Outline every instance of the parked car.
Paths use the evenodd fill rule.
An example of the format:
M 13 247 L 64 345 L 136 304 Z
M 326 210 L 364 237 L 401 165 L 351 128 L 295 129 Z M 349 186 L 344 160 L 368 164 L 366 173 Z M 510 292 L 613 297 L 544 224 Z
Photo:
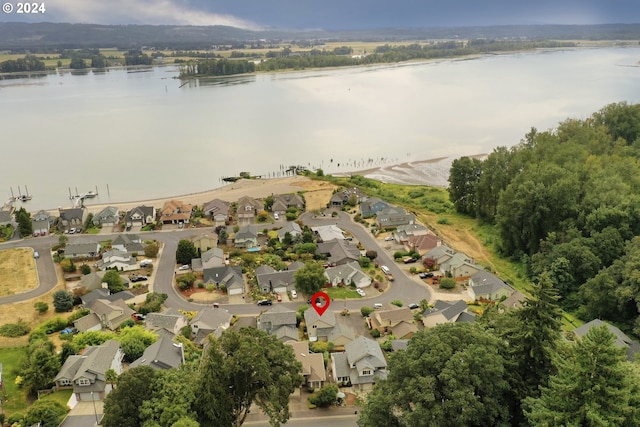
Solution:
M 257 302 L 257 305 L 262 306 L 268 306 L 272 305 L 272 301 L 267 299 L 264 299 Z
M 279 219 L 279 215 L 278 213 L 274 213 L 273 218 L 274 216 L 274 220 L 278 220 Z
M 421 272 L 423 273 L 419 273 L 419 275 L 418 275 L 421 279 L 430 278 L 434 276 L 435 275 L 431 272 Z
M 190 269 L 190 265 L 188 264 L 186 264 L 181 266 L 177 269 L 181 271 L 188 270 Z
M 142 321 L 146 320 L 146 316 L 143 314 L 139 313 L 135 313 L 131 315 L 132 318 L 137 321 Z
M 419 258 L 411 257 L 406 257 L 408 258 L 404 258 L 403 262 L 406 264 L 413 263 L 415 263 L 418 259 Z
M 34 259 L 38 259 L 39 257 L 39 253 L 38 251 L 34 251 L 33 255 Z
M 280 302 L 282 301 L 282 297 L 280 293 L 278 293 L 277 296 L 277 301 Z
M 140 261 L 140 267 L 144 267 L 149 266 L 153 264 L 152 260 L 146 259 L 144 259 Z
M 363 297 L 367 295 L 366 294 L 362 289 L 358 288 L 357 287 L 356 291 L 359 295 Z
M 134 276 L 130 278 L 130 281 L 133 282 L 145 281 L 149 278 L 148 277 L 143 275 L 138 275 L 140 276 Z
M 71 228 L 69 231 L 69 234 L 73 234 L 77 231 L 76 230 L 75 228 Z
M 291 293 L 291 298 L 293 299 L 297 298 L 297 294 L 296 290 L 292 290 Z
M 388 236 L 383 240 L 388 241 L 392 241 L 395 239 L 391 236 Z
M 419 308 L 419 305 L 415 303 L 411 303 L 407 306 L 411 309 L 415 309 Z

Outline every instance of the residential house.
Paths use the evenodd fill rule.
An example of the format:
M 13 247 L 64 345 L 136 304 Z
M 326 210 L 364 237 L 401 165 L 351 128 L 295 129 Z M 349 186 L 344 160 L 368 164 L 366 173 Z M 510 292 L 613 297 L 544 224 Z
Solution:
M 101 227 L 112 227 L 116 225 L 120 222 L 120 211 L 118 207 L 112 206 L 108 206 L 103 209 L 94 215 L 92 221 L 94 226 Z
M 447 323 L 466 322 L 471 322 L 475 321 L 475 315 L 467 312 L 468 308 L 466 302 L 462 300 L 452 301 L 445 301 L 437 300 L 434 305 L 434 307 L 426 310 L 422 315 L 422 321 L 425 327 L 433 327 L 439 324 Z
M 391 206 L 387 208 L 380 210 L 376 215 L 376 221 L 378 226 L 383 229 L 388 228 L 394 228 L 402 225 L 406 225 L 415 223 L 415 215 L 412 214 L 405 211 L 402 207 Z
M 355 261 L 325 269 L 325 275 L 330 283 L 334 286 L 337 286 L 341 283 L 347 286 L 354 285 L 358 288 L 364 288 L 370 286 L 372 282 L 371 277 L 362 271 L 358 262 L 356 261 Z
M 120 234 L 112 241 L 111 246 L 112 248 L 117 250 L 140 254 L 144 253 L 144 246 L 141 239 L 139 235 L 135 234 Z
M 494 301 L 498 301 L 504 298 L 505 299 L 512 295 L 515 291 L 514 289 L 496 276 L 486 271 L 481 270 L 471 276 L 469 280 L 467 291 L 471 300 L 474 301 L 481 299 Z
M 474 264 L 473 259 L 462 252 L 457 252 L 448 259 L 440 263 L 439 264 L 439 269 L 444 273 L 448 273 L 453 277 L 462 277 L 471 276 L 476 273 L 483 270 L 481 266 Z
M 92 312 L 78 319 L 73 322 L 75 329 L 80 332 L 98 331 L 102 330 L 102 322 L 100 316 L 97 314 Z
M 218 225 L 223 225 L 230 221 L 230 206 L 229 202 L 224 201 L 220 199 L 215 199 L 208 202 L 203 205 L 203 211 L 205 215 L 211 219 Z
M 300 195 L 293 193 L 289 194 L 274 195 L 274 201 L 272 205 L 271 210 L 273 212 L 284 216 L 289 208 L 293 207 L 300 211 L 304 210 L 305 205 L 305 201 Z
M 295 290 L 295 271 L 303 265 L 302 263 L 297 262 L 289 265 L 286 270 L 278 271 L 267 265 L 263 265 L 255 269 L 255 274 L 259 288 L 263 294 L 274 292 L 277 293 L 286 293 Z
M 345 238 L 344 232 L 338 227 L 332 224 L 332 225 L 319 226 L 311 228 L 314 233 L 317 237 L 318 241 L 323 242 L 328 242 L 334 240 L 344 240 Z
M 164 224 L 180 224 L 189 223 L 189 222 L 193 208 L 191 204 L 187 204 L 177 200 L 170 200 L 165 202 L 160 213 L 160 221 Z
M 307 388 L 317 390 L 321 388 L 327 380 L 326 371 L 324 364 L 324 356 L 320 353 L 311 353 L 309 349 L 308 341 L 289 341 L 284 344 L 292 347 L 296 358 L 302 365 L 302 375 L 304 379 L 304 384 Z
M 237 205 L 236 211 L 239 223 L 253 223 L 258 212 L 264 209 L 264 204 L 261 202 L 253 198 L 247 196 L 243 196 L 238 200 Z
M 67 244 L 65 248 L 65 256 L 68 258 L 93 258 L 98 256 L 100 252 L 100 244 L 96 242 L 92 242 L 85 240 L 79 239 L 74 241 Z
M 87 209 L 83 207 L 81 208 L 59 209 L 59 219 L 60 217 L 59 226 L 60 230 L 63 230 L 73 228 L 77 228 L 82 229 L 85 220 L 87 216 Z
M 260 314 L 257 318 L 257 328 L 263 330 L 272 335 L 274 335 L 283 342 L 286 342 L 292 340 L 297 341 L 299 337 L 297 326 L 296 311 L 287 308 L 281 305 L 277 305 Z
M 391 343 L 392 350 L 395 352 L 395 351 L 406 350 L 408 347 L 409 339 L 398 339 L 396 340 L 392 340 Z
M 455 252 L 453 249 L 446 245 L 442 244 L 424 254 L 422 259 L 429 259 L 433 261 L 435 267 L 438 268 L 440 264 L 446 261 L 452 257 Z
M 215 332 L 220 333 L 229 328 L 232 320 L 232 316 L 228 311 L 221 308 L 213 307 L 206 307 L 199 311 L 197 315 L 193 317 L 189 324 L 192 329 L 192 340 L 199 345 L 203 345 L 208 335 Z
M 522 307 L 522 303 L 526 298 L 526 296 L 517 290 L 511 294 L 508 298 L 501 302 L 502 306 L 508 309 L 516 309 Z
M 43 210 L 40 210 L 32 216 L 32 224 L 33 232 L 34 236 L 44 236 L 49 235 L 50 229 L 54 222 L 54 218 L 47 212 Z
M 283 227 L 278 230 L 278 238 L 281 243 L 284 239 L 287 233 L 289 233 L 291 237 L 295 239 L 297 237 L 302 235 L 302 230 L 299 224 L 295 222 L 291 221 L 286 223 Z
M 219 248 L 215 247 L 202 253 L 201 258 L 193 259 L 191 265 L 193 271 L 202 271 L 205 269 L 209 269 L 217 267 L 221 267 L 225 265 L 225 260 L 224 251 Z
M 216 248 L 218 244 L 218 240 L 217 237 L 212 236 L 208 234 L 204 234 L 202 235 L 196 236 L 191 239 L 192 243 L 193 243 L 195 248 L 201 252 L 198 253 L 203 254 L 207 251 L 213 248 Z
M 400 243 L 404 243 L 408 238 L 418 236 L 425 235 L 431 232 L 424 225 L 415 223 L 414 224 L 402 225 L 397 227 L 393 234 L 395 240 Z
M 329 263 L 332 265 L 341 265 L 353 262 L 358 262 L 361 255 L 358 247 L 345 240 L 335 240 L 327 242 L 318 243 L 316 253 L 322 255 L 326 255 Z
M 217 287 L 224 286 L 229 295 L 242 295 L 245 291 L 245 283 L 242 274 L 242 270 L 240 266 L 223 266 L 219 267 L 209 268 L 203 270 L 203 278 L 205 285 L 210 284 L 216 285 Z
M 145 349 L 142 356 L 129 365 L 129 369 L 141 366 L 148 366 L 155 370 L 166 370 L 174 368 L 178 368 L 181 364 L 185 363 L 184 354 L 184 349 L 182 343 L 175 343 L 168 337 L 160 336 L 157 341 Z
M 11 212 L 10 212 L 6 210 L 1 210 L 0 208 L 0 226 L 6 226 L 11 224 L 12 220 L 11 216 Z M 48 230 L 47 228 L 47 232 L 48 234 Z M 33 224 L 33 219 L 32 222 Z M 34 230 L 35 232 L 35 227 Z
M 115 330 L 118 329 L 123 322 L 131 318 L 131 315 L 135 313 L 122 299 L 111 301 L 107 299 L 96 299 L 90 303 L 87 307 L 100 318 L 103 329 Z
M 98 263 L 96 267 L 100 270 L 115 269 L 119 271 L 131 271 L 139 269 L 135 256 L 134 258 L 131 253 L 118 250 L 112 250 L 103 253 L 102 258 Z
M 573 331 L 579 340 L 588 333 L 591 328 L 597 327 L 606 326 L 610 333 L 612 333 L 615 337 L 614 345 L 619 348 L 624 349 L 628 361 L 635 361 L 637 353 L 640 353 L 640 343 L 624 334 L 620 329 L 610 324 L 599 319 L 595 319 L 577 328 Z
M 375 216 L 379 212 L 390 207 L 389 203 L 386 202 L 376 197 L 371 197 L 361 202 L 359 207 L 362 218 L 367 218 Z
M 126 304 L 130 304 L 134 302 L 135 295 L 129 291 L 123 291 L 111 294 L 105 283 L 104 287 L 95 289 L 88 293 L 81 296 L 82 305 L 85 307 L 90 308 L 91 304 L 96 300 L 101 299 L 113 302 L 114 301 L 121 300 L 125 302 Z M 125 284 L 125 287 L 128 287 L 128 283 L 127 278 L 121 275 L 120 276 Z M 104 274 L 104 272 L 98 272 L 98 274 Z
M 89 292 L 95 290 L 95 289 L 106 288 L 107 284 L 103 282 L 102 278 L 106 272 L 92 272 L 87 275 L 82 275 L 80 279 L 74 287 L 74 289 L 78 289 L 83 288 L 85 292 Z
M 356 336 L 355 335 L 354 331 L 351 327 L 347 322 L 347 317 L 337 316 L 335 319 L 335 325 L 329 333 L 327 337 L 327 341 L 332 342 L 337 349 L 344 347 L 348 343 L 354 340 Z
M 407 307 L 396 307 L 394 305 L 392 309 L 382 310 L 375 310 L 368 318 L 368 322 L 371 329 L 376 329 L 382 334 L 389 333 L 400 339 L 410 339 L 418 329 L 414 323 L 413 312 Z
M 125 217 L 125 222 L 127 226 L 144 226 L 149 224 L 153 224 L 156 218 L 156 208 L 151 206 L 142 205 L 134 208 L 128 212 Z
M 345 351 L 341 353 L 331 353 L 331 369 L 335 382 L 339 384 L 351 384 L 353 388 L 359 391 L 363 391 L 370 390 L 377 380 L 383 380 L 387 378 L 387 363 L 379 344 L 375 341 L 363 336 L 360 336 L 345 346 Z
M 330 199 L 329 207 L 336 207 L 340 208 L 348 204 L 353 204 L 354 206 L 358 204 L 362 201 L 368 197 L 362 192 L 362 191 L 355 187 L 352 188 L 340 190 L 333 194 Z
M 54 379 L 56 386 L 60 388 L 73 388 L 73 392 L 77 401 L 85 401 L 102 400 L 112 391 L 112 385 L 108 383 L 105 376 L 107 370 L 112 369 L 118 374 L 122 374 L 122 362 L 124 354 L 116 340 L 110 340 L 99 346 L 91 346 L 86 348 L 83 354 L 69 356 Z
M 148 313 L 146 317 L 145 326 L 148 330 L 154 331 L 165 330 L 170 332 L 174 336 L 179 335 L 183 327 L 188 326 L 189 322 L 185 315 L 174 309 L 170 309 L 162 313 Z
M 416 252 L 423 255 L 435 248 L 442 245 L 442 240 L 434 234 L 429 233 L 427 234 L 407 237 L 403 242 L 406 252 Z
M 250 248 L 258 246 L 258 233 L 249 225 L 245 225 L 236 232 L 234 236 L 234 246 L 237 248 Z
M 330 310 L 326 310 L 321 316 L 314 309 L 308 309 L 304 311 L 305 326 L 306 325 L 308 337 L 310 342 L 321 341 L 329 341 L 328 337 L 331 333 L 336 325 L 336 317 L 334 312 Z

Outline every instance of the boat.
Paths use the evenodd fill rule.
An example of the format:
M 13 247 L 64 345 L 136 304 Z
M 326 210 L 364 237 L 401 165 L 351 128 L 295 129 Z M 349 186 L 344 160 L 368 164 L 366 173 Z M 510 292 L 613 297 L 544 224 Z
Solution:
M 98 193 L 91 190 L 89 190 L 84 196 L 88 198 L 92 198 L 97 196 L 98 194 Z
M 25 185 L 26 194 L 22 195 L 20 189 L 19 185 L 18 188 L 19 196 L 15 197 L 14 198 L 15 201 L 20 201 L 24 202 L 28 201 L 32 199 L 32 196 L 29 195 L 27 186 Z

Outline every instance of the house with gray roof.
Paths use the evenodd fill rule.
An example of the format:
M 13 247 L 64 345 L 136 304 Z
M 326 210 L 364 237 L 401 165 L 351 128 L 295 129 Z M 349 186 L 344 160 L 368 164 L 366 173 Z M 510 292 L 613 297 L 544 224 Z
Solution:
M 412 311 L 407 307 L 398 307 L 390 305 L 393 308 L 376 310 L 367 318 L 370 328 L 376 329 L 382 334 L 390 333 L 399 338 L 411 338 L 414 333 L 418 331 L 415 325 Z
M 329 263 L 333 265 L 341 265 L 353 262 L 358 262 L 361 256 L 359 248 L 346 240 L 332 240 L 332 241 L 320 243 L 317 246 L 316 254 L 322 255 L 326 255 Z
M 281 243 L 285 239 L 286 233 L 290 234 L 292 238 L 296 239 L 295 238 L 302 235 L 302 230 L 299 224 L 293 221 L 285 223 L 283 227 L 278 230 L 278 238 Z
M 290 207 L 293 207 L 300 211 L 304 210 L 305 202 L 303 198 L 299 195 L 294 193 L 288 194 L 281 194 L 273 196 L 274 200 L 271 209 L 272 212 L 284 215 Z
M 257 317 L 257 328 L 265 331 L 270 334 L 275 335 L 284 342 L 288 341 L 292 335 L 295 340 L 298 340 L 298 335 L 296 315 L 296 311 L 287 308 L 281 305 L 276 305 L 261 314 Z M 285 334 L 278 334 L 283 327 Z
M 224 285 L 229 295 L 242 295 L 245 291 L 245 283 L 242 274 L 242 268 L 239 266 L 223 266 L 219 267 L 209 268 L 203 270 L 203 279 L 205 284 L 213 284 L 219 287 Z
M 261 202 L 251 197 L 247 196 L 243 196 L 238 200 L 237 205 L 236 211 L 238 219 L 238 222 L 246 224 L 247 223 L 253 223 L 254 220 L 258 212 L 259 211 L 264 209 L 264 204 Z
M 362 271 L 358 262 L 354 261 L 334 267 L 325 269 L 325 275 L 327 279 L 333 286 L 337 286 L 341 283 L 347 286 L 354 285 L 358 288 L 364 288 L 370 286 L 372 282 L 371 277 Z
M 96 299 L 90 303 L 87 307 L 100 318 L 103 329 L 115 330 L 118 329 L 123 322 L 131 318 L 131 315 L 135 313 L 121 298 L 114 301 L 111 301 L 107 299 Z
M 181 364 L 185 363 L 184 354 L 184 349 L 182 343 L 175 343 L 169 338 L 161 336 L 157 341 L 145 349 L 143 355 L 129 365 L 130 369 L 139 366 L 148 366 L 155 370 L 166 370 L 174 368 L 178 368 Z
M 437 300 L 432 308 L 425 310 L 422 315 L 422 321 L 425 327 L 433 327 L 439 324 L 447 323 L 466 322 L 471 322 L 475 321 L 475 315 L 471 313 L 468 313 L 468 307 L 465 301 L 461 300 L 453 301 L 447 301 Z
M 480 266 L 475 264 L 472 258 L 461 252 L 456 252 L 448 259 L 442 262 L 438 265 L 440 271 L 444 273 L 450 273 L 452 277 L 460 277 L 471 276 L 484 269 Z
M 296 266 L 293 266 L 293 270 L 289 269 L 281 271 L 277 271 L 269 266 L 260 266 L 255 272 L 257 282 L 262 294 L 265 294 L 273 292 L 278 293 L 286 293 L 295 289 L 295 274 Z
M 112 390 L 112 384 L 107 384 L 105 375 L 107 370 L 112 369 L 118 374 L 122 374 L 122 362 L 124 355 L 120 347 L 120 343 L 114 340 L 110 340 L 99 346 L 88 346 L 81 355 L 73 355 L 69 356 L 54 379 L 56 386 L 60 388 L 72 388 L 77 401 L 103 400 Z
M 229 212 L 230 208 L 229 202 L 219 199 L 215 199 L 208 202 L 203 205 L 203 213 L 208 217 L 214 221 L 218 225 L 224 225 L 230 218 Z
M 88 307 L 94 300 L 99 299 L 105 299 L 110 301 L 123 300 L 127 304 L 131 302 L 135 297 L 135 295 L 129 291 L 123 291 L 111 294 L 108 288 L 105 286 L 93 290 L 88 293 L 81 296 L 82 306 Z M 98 276 L 100 273 L 104 274 L 104 272 L 98 272 Z M 124 276 L 120 276 L 121 278 Z
M 147 313 L 145 324 L 146 329 L 153 331 L 157 331 L 163 329 L 172 333 L 172 335 L 177 336 L 183 327 L 188 326 L 189 321 L 185 315 L 174 310 L 170 311 L 167 311 L 163 313 Z
M 495 301 L 508 298 L 516 291 L 499 278 L 491 273 L 481 270 L 471 276 L 468 283 L 467 292 L 471 300 L 474 301 L 481 299 Z
M 96 267 L 100 270 L 114 269 L 120 271 L 131 271 L 139 269 L 137 259 L 129 252 L 118 250 L 111 250 L 103 253 L 101 260 L 97 263 Z
M 120 219 L 120 211 L 118 207 L 112 206 L 107 206 L 100 211 L 94 215 L 92 221 L 95 226 L 100 227 L 110 227 L 114 226 L 119 223 Z
M 434 234 L 429 233 L 424 235 L 410 236 L 402 241 L 405 249 L 408 252 L 415 252 L 423 255 L 435 248 L 442 245 L 442 240 Z
M 139 235 L 135 234 L 119 234 L 111 243 L 112 248 L 114 249 L 131 253 L 136 253 L 140 254 L 144 253 L 144 245 L 142 244 L 142 240 Z
M 232 320 L 232 316 L 228 311 L 221 308 L 208 306 L 202 309 L 192 319 L 189 323 L 192 329 L 192 340 L 199 345 L 203 345 L 208 335 L 216 332 L 220 333 L 229 328 Z
M 335 325 L 329 333 L 327 337 L 327 341 L 332 342 L 336 348 L 343 347 L 348 343 L 352 341 L 356 338 L 356 334 L 350 325 L 346 321 L 347 318 L 342 316 L 336 316 L 335 319 Z
M 258 234 L 252 227 L 247 225 L 240 228 L 234 235 L 234 246 L 238 248 L 250 248 L 258 246 Z
M 74 327 L 77 331 L 82 332 L 94 331 L 98 331 L 102 330 L 102 322 L 99 315 L 92 312 L 87 315 L 80 318 L 73 322 L 74 323 Z
M 80 239 L 74 241 L 67 244 L 65 248 L 65 256 L 69 258 L 93 258 L 98 256 L 100 252 L 100 244 L 96 242 L 91 242 Z
M 127 226 L 131 226 L 135 225 L 139 226 L 143 226 L 154 223 L 156 219 L 157 212 L 155 207 L 143 205 L 141 205 L 132 209 L 126 213 L 125 218 L 125 222 Z
M 86 208 L 83 207 L 81 208 L 59 209 L 59 227 L 61 231 L 66 229 L 73 228 L 77 228 L 82 229 L 85 220 L 88 214 Z
M 215 247 L 202 253 L 201 257 L 202 265 L 203 269 L 206 269 L 224 266 L 225 260 L 224 251 L 219 248 Z
M 11 224 L 12 220 L 10 211 L 5 210 L 0 210 L 0 226 L 5 226 Z
M 389 203 L 386 202 L 376 197 L 370 197 L 360 203 L 359 209 L 362 217 L 367 218 L 375 216 L 379 212 L 390 207 Z
M 421 224 L 414 223 L 412 224 L 402 225 L 397 227 L 393 234 L 395 240 L 401 243 L 405 241 L 410 237 L 414 237 L 428 234 L 430 231 L 425 226 Z
M 106 272 L 92 272 L 87 275 L 82 275 L 80 279 L 73 288 L 75 289 L 84 288 L 86 292 L 88 292 L 105 287 L 106 289 L 106 283 L 104 283 L 102 279 L 105 273 Z
M 615 337 L 615 346 L 624 350 L 628 361 L 636 361 L 636 356 L 640 351 L 640 343 L 637 341 L 632 339 L 625 334 L 618 328 L 605 321 L 599 319 L 595 319 L 577 328 L 572 332 L 580 339 L 586 335 L 591 328 L 606 326 L 610 333 L 612 333 Z
M 355 187 L 351 187 L 353 188 L 343 189 L 338 191 L 331 196 L 329 204 L 329 207 L 342 207 L 348 204 L 352 201 L 356 204 L 360 203 L 368 197 L 362 192 L 362 191 Z
M 321 316 L 313 309 L 308 309 L 304 311 L 304 317 L 308 336 L 310 342 L 319 341 L 329 341 L 329 336 L 336 325 L 336 317 L 334 312 L 330 310 L 326 310 Z
M 325 242 L 329 242 L 335 240 L 344 240 L 345 236 L 343 230 L 333 224 L 328 225 L 313 227 L 311 229 L 317 237 L 318 241 Z
M 345 351 L 341 353 L 331 353 L 331 369 L 335 383 L 350 384 L 357 390 L 361 391 L 370 390 L 377 381 L 386 379 L 388 374 L 386 361 L 380 345 L 375 341 L 360 335 L 360 337 L 345 345 Z
M 442 244 L 429 251 L 423 255 L 423 259 L 432 259 L 436 266 L 437 266 L 451 258 L 455 252 L 452 248 L 444 244 Z
M 395 206 L 391 206 L 381 210 L 376 214 L 376 221 L 379 227 L 383 229 L 388 228 L 394 228 L 403 225 L 414 224 L 416 219 L 414 214 L 406 212 L 403 208 Z
M 45 236 L 49 234 L 51 226 L 54 224 L 55 218 L 47 212 L 43 210 L 40 210 L 32 216 L 32 224 L 33 232 L 34 236 Z

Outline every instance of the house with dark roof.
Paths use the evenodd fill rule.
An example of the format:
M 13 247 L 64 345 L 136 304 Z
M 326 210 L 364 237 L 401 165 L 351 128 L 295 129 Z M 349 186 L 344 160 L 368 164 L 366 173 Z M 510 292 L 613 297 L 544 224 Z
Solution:
M 371 390 L 376 381 L 386 379 L 388 374 L 387 367 L 387 363 L 379 344 L 375 341 L 360 335 L 360 337 L 345 345 L 345 351 L 341 353 L 331 353 L 331 369 L 333 376 L 335 382 L 339 384 L 351 384 L 354 389 L 361 391 Z
M 261 314 L 257 317 L 257 328 L 265 331 L 270 334 L 275 335 L 283 342 L 293 340 L 297 341 L 299 337 L 297 326 L 296 311 L 287 308 L 281 305 L 276 305 Z
M 637 341 L 632 339 L 625 334 L 618 328 L 605 321 L 599 319 L 595 319 L 577 328 L 573 331 L 577 338 L 580 339 L 586 335 L 591 328 L 606 326 L 610 333 L 612 333 L 615 337 L 615 346 L 624 350 L 628 361 L 635 361 L 638 353 L 640 353 L 640 343 Z
M 367 197 L 362 191 L 355 187 L 351 187 L 353 188 L 343 189 L 338 191 L 331 196 L 329 204 L 329 207 L 342 207 L 352 202 L 356 205 L 366 199 Z
M 198 345 L 203 345 L 208 335 L 212 333 L 220 333 L 229 328 L 232 320 L 232 315 L 226 310 L 216 307 L 205 307 L 196 314 L 189 323 L 192 329 L 192 340 Z
M 65 248 L 65 256 L 69 258 L 89 258 L 98 257 L 100 250 L 100 244 L 97 242 L 91 242 L 87 240 L 77 239 L 72 242 L 68 243 Z
M 358 262 L 361 256 L 359 248 L 346 240 L 331 240 L 333 241 L 318 243 L 316 253 L 320 255 L 326 255 L 329 263 L 335 265 L 341 265 L 353 262 Z
M 88 346 L 81 355 L 73 355 L 69 356 L 54 379 L 56 386 L 60 388 L 72 388 L 77 401 L 103 400 L 112 390 L 112 385 L 107 383 L 105 374 L 107 370 L 112 369 L 118 374 L 122 374 L 122 362 L 124 355 L 118 341 L 110 340 L 99 346 Z
M 178 200 L 170 200 L 165 202 L 160 212 L 160 221 L 164 224 L 180 224 L 189 223 L 193 207 L 191 204 L 187 204 Z
M 218 225 L 223 225 L 230 220 L 230 206 L 229 202 L 224 201 L 220 199 L 215 199 L 208 202 L 203 205 L 203 213 L 208 217 L 214 221 Z
M 130 369 L 139 366 L 148 366 L 155 370 L 166 370 L 174 368 L 178 368 L 181 364 L 185 363 L 184 354 L 184 349 L 182 343 L 175 343 L 169 337 L 160 336 L 157 341 L 145 349 L 143 355 L 129 365 Z
M 475 322 L 475 315 L 471 313 L 468 313 L 468 307 L 465 301 L 461 300 L 453 301 L 447 301 L 437 300 L 432 308 L 425 310 L 422 315 L 422 321 L 425 327 L 433 327 L 437 325 L 445 323 L 468 322 Z
M 504 298 L 505 299 L 512 295 L 516 291 L 499 278 L 491 273 L 481 270 L 471 276 L 468 283 L 467 292 L 471 300 L 474 301 L 481 299 L 494 301 L 498 301 Z
M 383 229 L 388 228 L 394 228 L 403 225 L 414 224 L 416 219 L 414 214 L 406 212 L 403 208 L 395 206 L 391 206 L 376 213 L 376 222 L 379 227 Z
M 359 209 L 362 217 L 367 218 L 375 216 L 379 212 L 390 207 L 389 203 L 386 202 L 376 197 L 370 197 L 360 203 Z
M 357 261 L 353 261 L 334 267 L 325 269 L 325 275 L 327 279 L 333 286 L 337 286 L 342 283 L 347 286 L 354 285 L 358 288 L 364 288 L 370 286 L 372 282 L 371 277 L 362 271 L 358 262 Z
M 234 235 L 234 246 L 237 248 L 250 248 L 258 246 L 258 233 L 249 225 L 245 225 L 238 230 Z
M 120 234 L 112 241 L 111 245 L 113 249 L 114 249 L 131 253 L 135 253 L 142 254 L 144 251 L 144 246 L 142 240 L 140 236 L 136 234 L 128 234 Z
M 213 284 L 219 287 L 224 285 L 229 295 L 242 295 L 245 291 L 245 283 L 242 274 L 242 268 L 239 266 L 219 266 L 221 267 L 208 268 L 203 270 L 203 280 L 205 284 Z
M 107 206 L 100 211 L 94 215 L 92 221 L 95 226 L 102 227 L 110 227 L 114 226 L 120 222 L 120 211 L 118 207 L 112 206 Z
M 34 236 L 45 236 L 49 234 L 51 226 L 54 224 L 55 219 L 47 211 L 41 210 L 32 216 L 32 224 L 33 232 Z
M 71 208 L 67 209 L 59 209 L 59 228 L 61 231 L 66 229 L 73 228 L 77 228 L 82 229 L 85 220 L 87 216 L 87 212 L 86 208 Z
M 304 385 L 312 389 L 317 390 L 323 386 L 327 379 L 323 355 L 320 353 L 311 353 L 308 345 L 308 341 L 292 341 L 284 342 L 293 348 L 294 354 L 296 358 L 302 365 L 302 371 L 301 373 L 304 379 Z
M 281 194 L 273 196 L 274 200 L 271 209 L 272 212 L 284 215 L 290 207 L 293 207 L 300 211 L 304 210 L 305 202 L 303 198 L 299 195 L 294 193 L 288 194 Z
M 154 223 L 156 218 L 156 211 L 155 207 L 143 205 L 134 208 L 127 212 L 125 216 L 125 221 L 126 225 L 130 226 L 135 225 L 139 226 L 143 226 Z
M 257 282 L 262 294 L 272 293 L 273 292 L 281 294 L 295 290 L 295 271 L 300 267 L 300 263 L 292 263 L 286 268 L 288 270 L 278 271 L 267 265 L 262 265 L 255 270 L 255 275 Z

